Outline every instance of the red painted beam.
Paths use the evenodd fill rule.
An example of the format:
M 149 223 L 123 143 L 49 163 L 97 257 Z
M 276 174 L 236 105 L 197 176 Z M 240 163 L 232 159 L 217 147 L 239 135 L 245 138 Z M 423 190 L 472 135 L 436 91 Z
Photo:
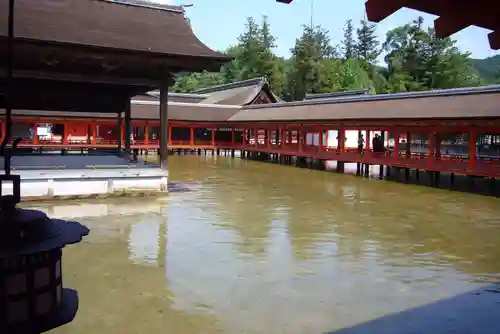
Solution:
M 492 32 L 489 34 L 488 35 L 490 46 L 493 50 L 500 50 L 500 30 L 499 30 Z
M 444 14 L 435 20 L 434 23 L 437 38 L 443 38 L 448 37 L 470 26 L 472 24 L 465 19 L 460 16 L 455 16 Z
M 383 20 L 391 15 L 403 7 L 404 7 L 407 1 L 405 0 L 367 0 L 365 4 L 366 11 L 368 20 L 374 22 L 379 22 Z

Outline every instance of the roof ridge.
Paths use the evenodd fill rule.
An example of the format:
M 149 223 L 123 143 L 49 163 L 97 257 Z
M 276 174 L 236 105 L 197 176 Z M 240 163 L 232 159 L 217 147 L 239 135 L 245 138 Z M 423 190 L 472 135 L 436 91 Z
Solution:
M 372 91 L 368 88 L 362 88 L 364 89 L 359 89 L 343 91 L 330 92 L 326 93 L 314 93 L 306 94 L 304 100 L 320 99 L 321 98 L 340 97 L 356 95 L 361 95 L 370 93 Z
M 193 90 L 191 93 L 197 94 L 202 93 L 211 93 L 225 90 L 243 87 L 249 86 L 257 84 L 263 84 L 267 83 L 267 79 L 264 75 L 264 77 L 261 77 L 243 80 L 225 84 L 213 86 L 210 87 Z
M 185 13 L 183 6 L 170 5 L 159 3 L 152 0 L 98 0 L 105 2 L 118 4 L 122 5 L 126 5 L 146 8 L 151 9 L 168 11 L 179 12 Z
M 496 93 L 500 93 L 500 84 L 482 86 L 433 90 L 427 91 L 407 92 L 384 94 L 372 94 L 354 95 L 330 98 L 321 98 L 298 101 L 278 103 L 244 106 L 244 109 L 260 109 L 276 107 L 282 107 L 306 105 L 327 104 L 331 104 L 356 102 L 382 101 L 387 100 L 410 99 L 434 97 L 445 97 L 465 95 Z

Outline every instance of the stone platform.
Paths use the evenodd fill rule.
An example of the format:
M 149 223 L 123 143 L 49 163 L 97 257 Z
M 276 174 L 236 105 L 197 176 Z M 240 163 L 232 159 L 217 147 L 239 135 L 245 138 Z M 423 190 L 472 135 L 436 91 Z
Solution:
M 56 155 L 26 155 L 12 157 L 11 173 L 20 175 L 22 179 L 21 186 L 21 195 L 23 200 L 59 198 L 75 198 L 119 195 L 126 193 L 156 193 L 167 192 L 168 172 L 163 171 L 158 165 L 141 162 L 131 162 L 128 158 L 112 155 L 92 156 L 71 155 L 64 156 Z M 12 184 L 2 184 L 3 195 L 12 193 Z M 0 158 L 0 167 L 3 167 L 4 160 Z

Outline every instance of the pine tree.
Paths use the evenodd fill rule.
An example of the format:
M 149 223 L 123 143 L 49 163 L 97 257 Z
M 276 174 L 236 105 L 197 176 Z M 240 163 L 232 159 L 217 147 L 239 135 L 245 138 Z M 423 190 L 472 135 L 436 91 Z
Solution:
M 357 42 L 355 48 L 357 56 L 362 60 L 368 63 L 372 63 L 376 61 L 377 57 L 380 55 L 379 44 L 380 44 L 375 33 L 376 32 L 376 28 L 375 24 L 371 24 L 364 20 L 361 20 L 361 27 L 357 29 Z
M 356 47 L 354 39 L 354 27 L 351 19 L 350 19 L 346 21 L 346 22 L 344 30 L 344 39 L 342 42 L 342 55 L 345 60 L 355 57 L 356 52 L 355 47 Z

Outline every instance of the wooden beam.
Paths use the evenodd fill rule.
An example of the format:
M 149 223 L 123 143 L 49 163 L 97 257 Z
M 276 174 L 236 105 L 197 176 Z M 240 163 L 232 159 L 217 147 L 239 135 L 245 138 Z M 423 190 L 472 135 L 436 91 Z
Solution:
M 366 11 L 368 20 L 374 22 L 380 22 L 400 9 L 405 6 L 408 0 L 366 0 L 365 7 Z
M 143 86 L 152 89 L 159 87 L 159 81 L 142 78 L 129 78 L 109 76 L 103 76 L 87 74 L 69 73 L 58 73 L 42 71 L 15 70 L 13 74 L 14 78 L 25 79 L 50 80 L 55 81 L 77 82 L 86 83 L 105 84 L 124 85 L 137 87 L 138 86 Z
M 450 36 L 470 26 L 471 26 L 471 22 L 464 17 L 465 15 L 459 14 L 461 15 L 455 15 L 448 13 L 437 18 L 434 22 L 436 37 L 441 38 L 445 38 Z
M 494 50 L 500 50 L 500 30 L 498 30 L 488 34 L 489 44 L 490 42 L 490 47 Z

